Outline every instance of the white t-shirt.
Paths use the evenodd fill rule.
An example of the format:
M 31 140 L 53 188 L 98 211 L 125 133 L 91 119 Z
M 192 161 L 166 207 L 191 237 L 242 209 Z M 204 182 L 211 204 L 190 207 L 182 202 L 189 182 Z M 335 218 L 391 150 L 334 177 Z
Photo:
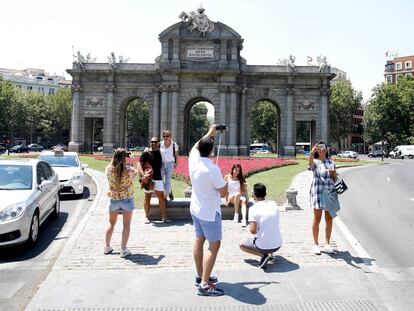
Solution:
M 189 157 L 189 167 L 190 177 L 192 184 L 192 192 L 190 206 L 190 213 L 199 219 L 207 221 L 214 221 L 215 219 L 216 212 L 221 214 L 220 203 L 220 194 L 219 189 L 225 186 L 225 182 L 219 167 L 212 162 L 212 160 L 206 157 L 201 157 L 197 148 L 193 147 Z
M 240 193 L 240 181 L 238 180 L 234 181 L 230 179 L 229 181 L 228 179 L 228 190 L 229 196 L 233 195 L 234 194 Z
M 174 154 L 173 145 L 175 145 L 175 153 L 178 154 L 178 147 L 176 143 L 174 142 L 172 142 L 168 148 L 164 146 L 164 142 L 163 140 L 160 144 L 160 151 L 162 156 L 163 162 L 164 163 L 174 162 Z
M 264 250 L 277 248 L 282 245 L 282 239 L 279 226 L 279 212 L 277 208 L 277 205 L 274 201 L 264 200 L 255 203 L 249 210 L 249 222 L 254 221 L 257 225 L 257 230 L 256 239 L 255 243 L 257 247 Z

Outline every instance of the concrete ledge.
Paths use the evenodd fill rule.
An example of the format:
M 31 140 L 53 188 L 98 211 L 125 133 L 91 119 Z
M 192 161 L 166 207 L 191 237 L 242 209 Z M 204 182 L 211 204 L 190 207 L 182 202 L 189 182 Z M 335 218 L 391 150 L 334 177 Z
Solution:
M 168 218 L 176 220 L 191 220 L 190 207 L 190 198 L 176 198 L 172 201 L 167 202 L 166 206 L 167 214 Z M 151 206 L 149 215 L 151 220 L 161 220 L 160 212 L 158 204 L 158 199 L 153 197 L 151 200 Z M 234 205 L 225 206 L 223 198 L 221 201 L 221 207 L 222 219 L 233 219 L 234 215 Z M 248 208 L 253 204 L 250 200 L 248 203 Z

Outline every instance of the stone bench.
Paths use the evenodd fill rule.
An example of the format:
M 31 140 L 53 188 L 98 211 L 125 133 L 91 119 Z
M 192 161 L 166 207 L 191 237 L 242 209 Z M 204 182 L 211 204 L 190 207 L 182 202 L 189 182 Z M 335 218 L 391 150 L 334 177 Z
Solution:
M 172 201 L 168 201 L 166 205 L 167 214 L 168 218 L 175 220 L 187 220 L 191 219 L 190 208 L 190 198 L 176 198 Z M 158 199 L 152 196 L 151 201 L 151 206 L 149 215 L 151 220 L 161 220 L 159 205 L 158 207 Z M 234 205 L 225 206 L 225 201 L 223 198 L 221 201 L 221 207 L 222 219 L 233 219 L 234 215 Z M 248 208 L 253 204 L 252 198 L 247 204 Z

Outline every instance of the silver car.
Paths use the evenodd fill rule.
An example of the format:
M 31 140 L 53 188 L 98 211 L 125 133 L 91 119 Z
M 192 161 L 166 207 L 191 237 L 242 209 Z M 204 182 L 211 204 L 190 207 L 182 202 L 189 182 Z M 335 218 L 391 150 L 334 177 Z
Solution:
M 0 246 L 16 244 L 27 242 L 32 245 L 37 241 L 40 226 L 47 218 L 51 213 L 54 217 L 58 217 L 60 210 L 60 202 L 59 198 L 60 184 L 57 176 L 52 169 L 46 162 L 35 159 L 15 159 L 11 160 L 0 160 Z

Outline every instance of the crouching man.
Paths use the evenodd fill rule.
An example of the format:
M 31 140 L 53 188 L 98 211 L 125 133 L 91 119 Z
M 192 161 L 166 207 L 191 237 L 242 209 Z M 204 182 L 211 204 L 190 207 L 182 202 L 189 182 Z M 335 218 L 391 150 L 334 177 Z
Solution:
M 258 265 L 261 268 L 265 268 L 267 264 L 272 258 L 272 254 L 281 248 L 282 243 L 282 239 L 279 226 L 279 212 L 277 208 L 277 204 L 274 201 L 266 200 L 266 188 L 264 184 L 258 183 L 253 186 L 253 196 L 255 203 L 249 210 L 249 214 L 248 218 L 250 225 L 250 231 L 253 235 L 240 242 L 240 249 L 251 254 L 259 256 L 261 258 Z

